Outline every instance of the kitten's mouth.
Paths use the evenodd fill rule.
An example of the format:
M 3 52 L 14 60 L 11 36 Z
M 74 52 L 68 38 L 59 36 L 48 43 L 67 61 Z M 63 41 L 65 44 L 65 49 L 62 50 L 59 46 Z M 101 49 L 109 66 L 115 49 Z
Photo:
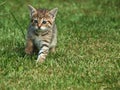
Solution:
M 38 27 L 38 30 L 45 31 L 49 29 L 45 27 Z
M 43 32 L 48 30 L 48 28 L 44 27 L 36 27 L 36 32 Z

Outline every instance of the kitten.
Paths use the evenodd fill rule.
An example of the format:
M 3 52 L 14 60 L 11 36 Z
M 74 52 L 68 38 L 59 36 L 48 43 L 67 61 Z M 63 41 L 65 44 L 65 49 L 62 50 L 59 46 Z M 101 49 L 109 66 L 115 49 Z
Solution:
M 28 54 L 32 54 L 36 49 L 39 50 L 37 61 L 38 62 L 43 62 L 51 49 L 52 53 L 53 51 L 54 53 L 55 49 L 57 42 L 57 30 L 55 22 L 56 15 L 58 10 L 57 8 L 51 9 L 53 10 L 41 9 L 36 9 L 30 5 L 28 5 L 30 12 L 30 16 L 31 20 L 30 25 L 27 32 L 26 46 L 25 51 Z

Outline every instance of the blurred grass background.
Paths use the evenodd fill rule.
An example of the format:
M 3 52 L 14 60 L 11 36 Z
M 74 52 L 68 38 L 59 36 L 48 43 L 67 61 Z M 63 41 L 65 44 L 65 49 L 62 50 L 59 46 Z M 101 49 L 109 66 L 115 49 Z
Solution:
M 18 0 L 0 0 L 0 89 L 3 90 L 119 90 L 120 88 L 120 0 L 34 0 L 36 1 L 30 0 L 24 0 L 26 1 Z M 26 33 L 28 25 L 30 20 L 29 15 L 29 11 L 27 5 L 30 4 L 37 8 L 44 8 L 51 9 L 57 7 L 59 10 L 57 15 L 56 22 L 58 30 L 58 44 L 57 49 L 55 54 L 49 54 L 44 64 L 36 65 L 35 61 L 38 56 L 34 55 L 32 57 L 28 56 L 24 53 L 25 41 L 24 36 Z

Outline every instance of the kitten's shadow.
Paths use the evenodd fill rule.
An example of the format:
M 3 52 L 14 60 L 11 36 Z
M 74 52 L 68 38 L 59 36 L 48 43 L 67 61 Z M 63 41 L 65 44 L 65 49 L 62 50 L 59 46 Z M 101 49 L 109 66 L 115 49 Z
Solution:
M 26 55 L 24 51 L 24 47 L 17 47 L 13 49 L 18 56 L 20 57 L 24 57 Z
M 32 53 L 34 54 L 29 55 L 25 53 L 25 47 L 18 47 L 14 48 L 15 53 L 19 56 L 17 57 L 28 58 L 32 60 L 37 58 L 36 55 L 37 57 L 37 52 Z

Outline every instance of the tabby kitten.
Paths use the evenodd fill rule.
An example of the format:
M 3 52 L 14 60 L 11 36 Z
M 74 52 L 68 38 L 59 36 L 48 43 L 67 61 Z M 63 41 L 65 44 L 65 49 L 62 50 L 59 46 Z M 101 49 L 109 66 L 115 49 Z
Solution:
M 35 49 L 39 50 L 37 61 L 38 62 L 43 62 L 45 59 L 47 55 L 50 50 L 53 52 L 55 51 L 55 49 L 57 42 L 57 30 L 55 22 L 56 15 L 58 10 L 57 8 L 51 9 L 53 10 L 40 9 L 36 9 L 30 5 L 28 5 L 30 12 L 30 16 L 31 20 L 30 25 L 27 32 L 26 46 L 25 51 L 27 54 L 31 54 L 35 51 L 37 50 Z

